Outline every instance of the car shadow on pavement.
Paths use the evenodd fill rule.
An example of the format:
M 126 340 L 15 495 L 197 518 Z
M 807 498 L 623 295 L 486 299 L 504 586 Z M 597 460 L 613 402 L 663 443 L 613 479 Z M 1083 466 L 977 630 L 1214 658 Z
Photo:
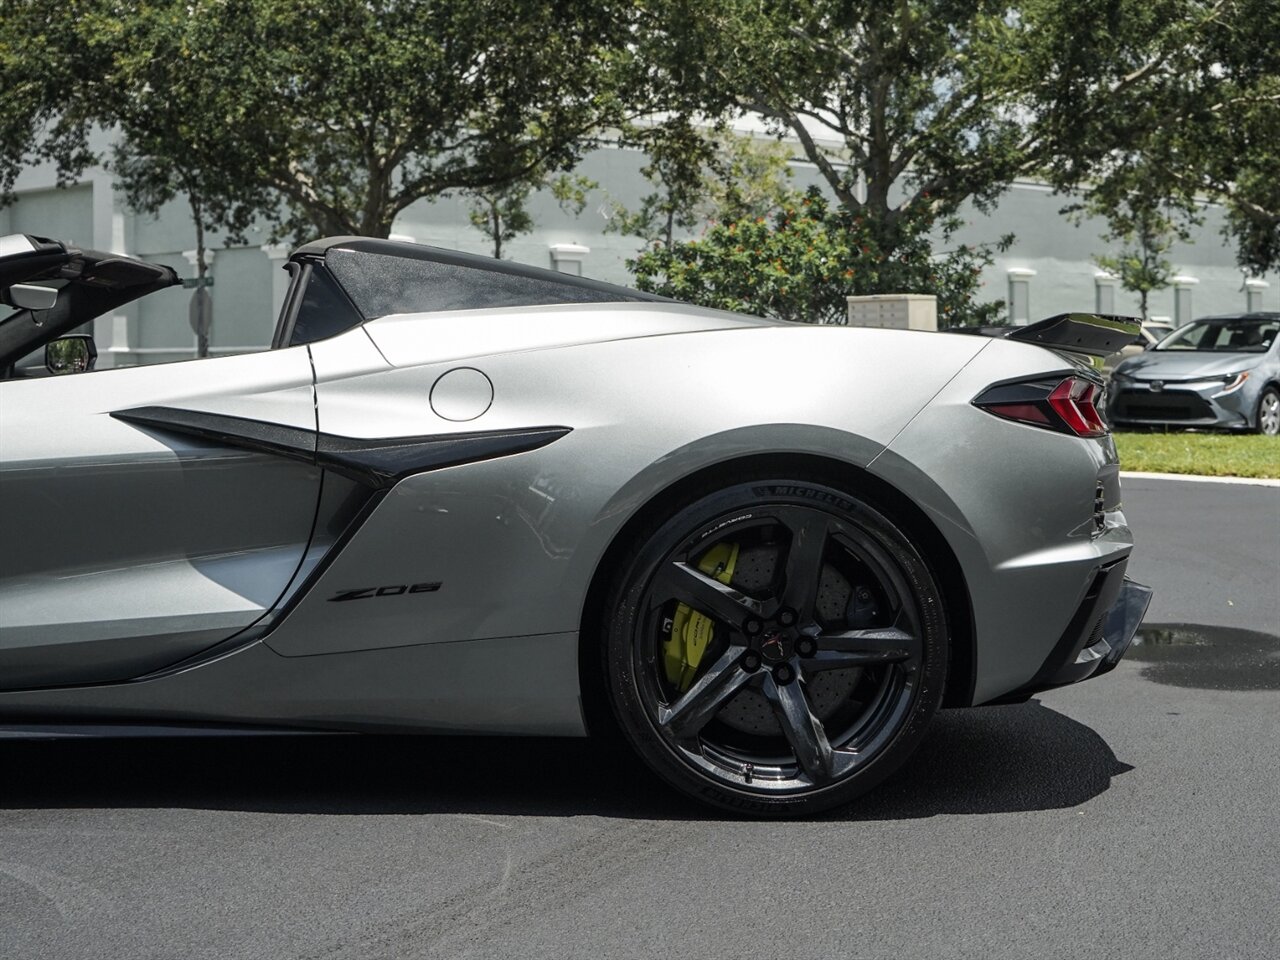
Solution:
M 57 808 L 182 808 L 332 815 L 497 814 L 536 816 L 588 815 L 648 819 L 720 819 L 718 815 L 669 790 L 619 749 L 592 741 L 530 738 L 315 735 L 311 736 L 33 741 L 0 740 L 0 809 Z M 942 712 L 915 756 L 890 780 L 856 803 L 824 815 L 838 820 L 893 819 L 1075 807 L 1108 789 L 1112 777 L 1131 769 L 1088 727 L 1033 701 L 1019 705 Z
M 1033 700 L 1025 704 L 946 711 L 939 715 L 920 749 L 895 776 L 854 804 L 826 815 L 831 819 L 866 820 L 915 818 L 946 814 L 980 814 L 1069 808 L 1082 804 L 1108 790 L 1113 778 L 1134 768 L 1118 760 L 1108 744 L 1091 728 Z

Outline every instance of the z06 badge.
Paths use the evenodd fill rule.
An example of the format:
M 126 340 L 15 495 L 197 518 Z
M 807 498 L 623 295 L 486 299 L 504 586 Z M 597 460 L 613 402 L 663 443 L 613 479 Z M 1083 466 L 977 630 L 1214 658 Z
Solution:
M 380 597 L 398 596 L 406 594 L 431 593 L 438 591 L 442 587 L 442 582 L 427 582 L 408 585 L 391 585 L 373 588 L 363 588 L 341 591 L 335 596 L 329 599 L 329 602 L 339 602 Z

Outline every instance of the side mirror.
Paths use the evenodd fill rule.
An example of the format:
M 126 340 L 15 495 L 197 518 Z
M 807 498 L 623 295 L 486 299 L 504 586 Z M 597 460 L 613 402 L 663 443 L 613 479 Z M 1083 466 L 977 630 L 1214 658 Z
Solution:
M 30 284 L 14 284 L 8 288 L 8 295 L 6 299 L 15 307 L 36 310 L 44 310 L 51 309 L 56 303 L 58 295 L 58 289 Z
M 45 365 L 50 374 L 57 375 L 86 372 L 93 369 L 98 355 L 93 337 L 84 335 L 71 335 L 51 341 L 45 346 Z

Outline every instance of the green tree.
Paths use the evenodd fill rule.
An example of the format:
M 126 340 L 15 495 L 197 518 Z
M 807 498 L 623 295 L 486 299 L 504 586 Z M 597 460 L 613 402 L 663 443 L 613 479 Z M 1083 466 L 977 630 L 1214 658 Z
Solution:
M 746 219 L 712 224 L 700 238 L 667 246 L 657 242 L 628 264 L 642 289 L 707 306 L 802 322 L 846 323 L 846 296 L 905 291 L 936 295 L 941 326 L 997 322 L 1004 303 L 976 304 L 975 299 L 982 267 L 991 261 L 989 250 L 961 245 L 940 255 L 933 253 L 931 235 L 938 230 L 947 237 L 958 223 L 938 224 L 925 212 L 898 219 L 899 234 L 890 247 L 880 246 L 883 233 L 866 218 L 830 201 L 813 188 L 768 218 Z
M 649 243 L 660 243 L 669 250 L 676 243 L 677 233 L 694 230 L 706 223 L 772 215 L 791 198 L 790 146 L 774 141 L 762 141 L 735 134 L 723 128 L 701 129 L 687 117 L 680 117 L 652 130 L 633 131 L 628 139 L 646 149 L 650 159 L 640 172 L 655 189 L 642 198 L 639 207 L 632 209 L 615 200 L 609 205 L 606 232 L 635 236 Z
M 14 202 L 13 183 L 26 166 L 46 162 L 54 164 L 61 183 L 66 184 L 97 159 L 88 142 L 96 114 L 79 92 L 107 71 L 109 61 L 98 47 L 82 48 L 77 56 L 71 57 L 66 28 L 88 4 L 81 0 L 6 0 L 0 20 L 0 207 Z
M 706 195 L 705 170 L 715 157 L 714 141 L 686 115 L 679 115 L 650 129 L 633 128 L 624 133 L 623 141 L 644 148 L 649 160 L 640 172 L 656 189 L 643 197 L 638 208 L 630 209 L 615 200 L 609 205 L 606 231 L 639 237 L 647 242 L 660 242 L 669 249 L 675 242 L 677 231 L 688 231 L 700 225 L 703 219 L 699 207 Z
M 1108 179 L 1115 164 L 1136 157 L 1162 172 L 1162 188 L 1170 199 L 1176 191 L 1226 199 L 1243 258 L 1258 268 L 1280 256 L 1273 232 L 1280 205 L 1277 148 L 1280 6 L 1272 0 L 1029 0 L 1012 5 L 996 0 L 786 0 L 722 0 L 689 5 L 687 34 L 667 45 L 655 38 L 650 53 L 671 76 L 702 91 L 709 117 L 752 110 L 795 139 L 841 206 L 883 231 L 882 245 L 892 242 L 897 222 L 927 208 L 939 219 L 955 214 L 966 202 L 986 211 L 1018 177 L 1043 177 L 1064 191 Z
M 1085 207 L 1092 212 L 1108 217 L 1108 229 L 1102 239 L 1121 246 L 1116 252 L 1095 257 L 1098 266 L 1116 276 L 1122 289 L 1138 294 L 1142 321 L 1149 320 L 1149 296 L 1153 292 L 1167 288 L 1172 283 L 1173 265 L 1166 255 L 1176 240 L 1189 241 L 1189 225 L 1199 219 L 1194 211 L 1173 212 L 1148 190 L 1136 189 L 1125 197 L 1118 198 L 1106 193 L 1097 196 Z
M 104 71 L 91 82 L 97 94 L 96 113 L 101 122 L 110 122 L 119 136 L 105 159 L 129 208 L 155 217 L 172 200 L 187 205 L 193 226 L 197 287 L 210 285 L 207 234 L 222 230 L 231 242 L 241 242 L 260 210 L 274 208 L 279 202 L 265 186 L 245 181 L 237 172 L 215 162 L 224 135 L 194 103 L 215 109 L 227 107 L 235 94 L 220 87 L 217 77 L 202 70 L 191 43 L 203 24 L 195 17 L 189 19 L 170 6 L 118 9 L 118 5 L 89 3 L 82 9 L 82 23 L 66 26 L 72 40 L 93 51 L 89 59 Z M 196 330 L 196 355 L 208 356 L 211 330 Z M 67 59 L 74 62 L 78 55 L 68 50 Z M 155 56 L 155 51 L 166 51 L 173 55 Z
M 715 221 L 730 221 L 771 216 L 793 199 L 791 159 L 793 150 L 788 143 L 727 133 L 717 137 L 717 156 L 705 180 L 707 189 L 706 218 Z
M 1167 288 L 1171 282 L 1173 264 L 1163 256 L 1172 243 L 1169 233 L 1152 227 L 1149 222 L 1144 222 L 1130 234 L 1111 234 L 1111 239 L 1122 240 L 1125 245 L 1118 253 L 1094 257 L 1098 266 L 1117 277 L 1122 289 L 1139 294 L 1141 319 L 1145 322 L 1150 318 L 1149 305 L 1149 293 Z
M 164 170 L 183 167 L 197 172 L 206 203 L 249 207 L 277 224 L 277 235 L 343 234 L 387 235 L 396 216 L 412 203 L 458 190 L 488 190 L 570 167 L 602 127 L 625 122 L 627 106 L 617 93 L 625 88 L 631 103 L 648 103 L 649 86 L 628 43 L 636 26 L 625 6 L 569 0 L 165 0 L 140 6 L 109 0 L 72 0 L 68 13 L 46 0 L 29 0 L 6 43 L 5 79 L 42 66 L 22 51 L 34 40 L 60 76 L 83 81 L 58 90 L 47 83 L 22 88 L 20 118 L 5 124 L 15 138 L 1 146 L 0 186 L 9 187 L 17 169 L 34 158 L 51 158 L 70 176 L 92 159 L 84 138 L 89 122 L 120 126 L 126 137 L 148 131 L 147 144 L 132 150 L 139 164 L 151 157 Z
M 1007 5 L 983 0 L 905 0 L 892 4 L 822 0 L 794 3 L 727 0 L 715 7 L 722 29 L 709 32 L 702 80 L 716 110 L 757 112 L 778 130 L 794 138 L 840 205 L 852 214 L 866 216 L 888 229 L 915 210 L 927 207 L 940 216 L 953 213 L 963 201 L 990 202 L 1016 175 L 1036 169 L 1045 150 L 1031 116 L 1015 109 L 1029 96 L 1031 80 L 1017 66 L 1034 33 L 1021 17 L 1010 16 Z
M 1235 245 L 1240 266 L 1259 273 L 1280 265 L 1280 41 L 1280 5 L 1271 0 L 1157 0 L 1144 6 L 1134 4 L 1126 22 L 1105 9 L 1101 17 L 1084 18 L 1064 7 L 1049 27 L 1058 40 L 1046 49 L 1047 57 L 1076 55 L 1100 28 L 1122 39 L 1125 22 L 1141 24 L 1125 63 L 1132 64 L 1133 82 L 1122 83 L 1116 95 L 1088 109 L 1071 111 L 1072 93 L 1060 94 L 1063 103 L 1049 120 L 1065 143 L 1095 143 L 1106 147 L 1101 153 L 1076 158 L 1061 150 L 1046 165 L 1055 184 L 1087 187 L 1090 209 L 1122 224 L 1133 217 L 1132 197 L 1142 195 L 1146 204 L 1156 203 L 1175 232 L 1200 222 L 1206 201 L 1223 204 L 1227 213 L 1225 233 Z M 1050 95 L 1069 85 L 1061 79 L 1046 82 Z M 1051 70 L 1051 60 L 1045 59 L 1036 69 Z
M 562 210 L 576 217 L 585 209 L 588 192 L 598 187 L 596 182 L 582 175 L 562 174 L 555 177 L 542 176 L 498 187 L 468 190 L 466 194 L 469 199 L 469 218 L 473 226 L 480 230 L 492 244 L 494 259 L 502 259 L 503 245 L 534 228 L 534 220 L 527 206 L 529 198 L 536 190 L 545 189 L 557 200 Z

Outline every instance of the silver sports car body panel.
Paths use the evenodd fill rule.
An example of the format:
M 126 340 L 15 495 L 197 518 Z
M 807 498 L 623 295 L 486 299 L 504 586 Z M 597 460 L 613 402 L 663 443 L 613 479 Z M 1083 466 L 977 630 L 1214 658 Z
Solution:
M 293 656 L 408 644 L 560 633 L 578 628 L 583 603 L 565 604 L 564 597 L 584 598 L 600 558 L 629 517 L 658 491 L 706 467 L 766 450 L 832 457 L 865 468 L 922 406 L 917 392 L 896 390 L 897 369 L 912 365 L 915 381 L 936 390 L 986 343 L 970 338 L 899 337 L 890 332 L 828 328 L 783 329 L 751 323 L 671 337 L 653 336 L 560 348 L 532 358 L 526 351 L 432 361 L 431 322 L 419 324 L 418 363 L 410 362 L 415 345 L 402 341 L 392 355 L 405 366 L 390 372 L 378 368 L 327 380 L 317 367 L 321 429 L 349 436 L 390 424 L 397 435 L 486 429 L 503 433 L 539 424 L 570 424 L 573 431 L 542 451 L 406 478 L 368 518 L 290 619 L 268 642 L 277 652 Z M 429 401 L 436 385 L 459 369 L 480 369 L 493 384 L 493 403 L 477 419 L 455 424 L 438 417 Z M 429 622 L 414 603 L 331 603 L 343 590 L 412 581 L 444 584 L 430 599 Z M 823 395 L 776 397 L 770 386 L 784 369 L 807 369 L 815 381 L 835 385 Z M 877 353 L 885 362 L 852 378 L 841 347 Z M 690 375 L 690 364 L 672 361 L 672 356 L 713 357 L 723 375 Z M 650 311 L 660 330 L 663 308 L 644 305 L 590 311 L 597 326 L 607 325 L 614 311 Z M 857 433 L 841 427 L 850 409 L 871 409 Z M 726 384 L 741 378 L 764 389 L 726 392 Z M 366 327 L 376 344 L 381 320 Z
M 1045 638 L 1062 634 L 1085 595 L 1095 570 L 1130 553 L 1133 541 L 1121 509 L 1119 462 L 1110 436 L 1063 445 L 1059 435 L 991 418 L 971 403 L 986 385 L 1008 378 L 1012 371 L 1062 371 L 1060 356 L 996 339 L 954 378 L 872 464 L 871 471 L 904 492 L 929 513 L 965 571 L 977 635 L 974 702 L 985 702 L 1028 684 L 1046 658 Z
M 850 488 L 901 503 L 912 525 L 939 547 L 938 572 L 953 571 L 955 653 L 948 702 L 975 705 L 1055 681 L 1047 670 L 1085 641 L 1074 625 L 1112 571 L 1115 589 L 1133 543 L 1122 512 L 1116 451 L 1109 436 L 1077 437 L 993 416 L 973 403 L 992 384 L 1079 371 L 1070 358 L 1036 345 L 968 336 L 783 324 L 620 293 L 603 302 L 550 303 L 366 316 L 337 333 L 260 354 L 0 383 L 0 494 L 6 506 L 6 545 L 0 563 L 0 722 L 125 721 L 581 735 L 580 649 L 596 641 L 590 606 L 634 519 L 690 479 L 760 461 L 841 472 Z M 330 242 L 298 251 L 288 331 L 307 269 L 319 271 Z
M 10 689 L 129 679 L 195 654 L 251 625 L 275 604 L 297 571 L 312 531 L 320 485 L 319 469 L 253 451 L 232 449 L 114 419 L 112 411 L 158 401 L 191 410 L 270 420 L 315 438 L 315 417 L 311 369 L 305 347 L 166 367 L 141 367 L 76 377 L 53 377 L 0 384 L 0 486 L 5 504 L 5 549 L 0 556 L 0 688 Z

